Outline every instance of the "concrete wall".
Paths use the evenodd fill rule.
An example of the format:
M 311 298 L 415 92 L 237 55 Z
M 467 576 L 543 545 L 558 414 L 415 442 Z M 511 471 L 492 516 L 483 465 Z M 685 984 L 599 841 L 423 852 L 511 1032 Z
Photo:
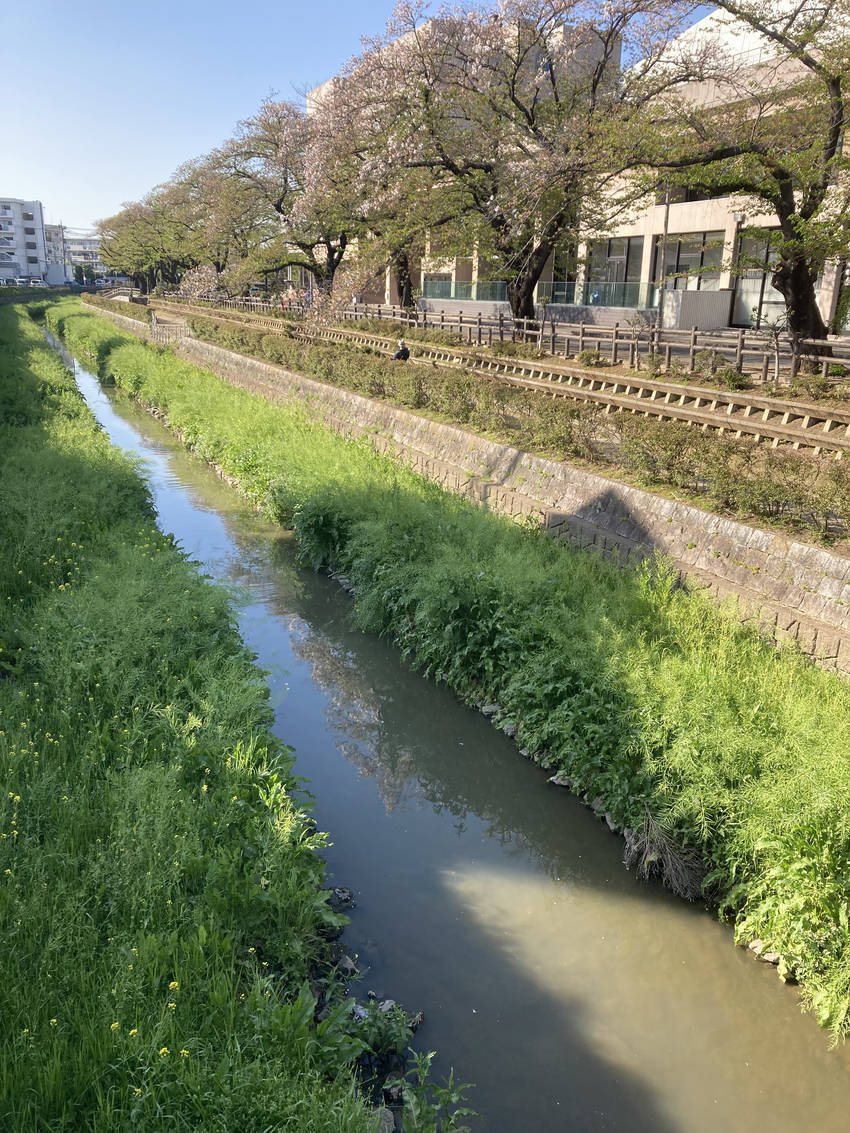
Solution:
M 758 529 L 566 464 L 542 458 L 392 406 L 366 398 L 196 340 L 185 339 L 174 345 L 179 356 L 209 369 L 229 381 L 274 399 L 294 399 L 337 431 L 349 435 L 366 435 L 377 450 L 399 455 L 425 476 L 517 519 L 538 518 L 554 535 L 627 561 L 635 561 L 658 551 L 670 557 L 691 583 L 735 604 L 742 621 L 755 621 L 779 642 L 796 641 L 801 650 L 823 667 L 850 674 L 850 558 L 768 531 Z M 147 338 L 147 328 L 124 317 L 109 315 L 139 337 Z

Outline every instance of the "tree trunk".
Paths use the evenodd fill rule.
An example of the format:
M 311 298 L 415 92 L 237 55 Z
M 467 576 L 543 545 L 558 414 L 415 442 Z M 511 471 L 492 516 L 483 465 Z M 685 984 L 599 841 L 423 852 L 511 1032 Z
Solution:
M 827 329 L 817 305 L 815 294 L 816 275 L 803 255 L 794 257 L 783 257 L 773 266 L 772 285 L 784 296 L 789 333 L 794 344 L 804 339 L 826 339 Z M 806 347 L 806 353 L 822 355 L 832 353 L 829 346 Z
M 507 284 L 508 298 L 514 318 L 535 319 L 534 290 L 550 257 L 553 253 L 564 232 L 563 224 L 568 211 L 564 208 L 551 217 L 538 236 L 532 251 L 523 255 L 520 263 L 518 255 L 514 257 L 515 275 Z M 512 257 L 509 255 L 504 258 L 510 270 Z
M 413 307 L 412 281 L 410 271 L 409 253 L 405 247 L 396 251 L 391 255 L 390 262 L 391 270 L 395 273 L 399 299 L 399 305 L 406 310 Z
M 540 272 L 535 275 L 525 272 L 515 277 L 507 283 L 507 296 L 514 319 L 535 319 L 534 291 Z

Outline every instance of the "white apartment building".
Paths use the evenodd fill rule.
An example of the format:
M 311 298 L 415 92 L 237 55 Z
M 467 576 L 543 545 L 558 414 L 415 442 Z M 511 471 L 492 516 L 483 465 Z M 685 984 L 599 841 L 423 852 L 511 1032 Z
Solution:
M 47 258 L 42 205 L 40 201 L 29 201 L 8 197 L 0 197 L 0 281 L 11 279 L 42 280 L 47 276 Z
M 62 224 L 44 224 L 47 264 L 46 283 L 62 285 L 67 280 L 65 248 L 65 230 Z
M 97 278 L 111 274 L 100 258 L 101 238 L 88 231 L 70 228 L 65 228 L 65 248 L 66 262 L 68 266 L 68 278 L 73 279 L 74 266 L 90 267 Z

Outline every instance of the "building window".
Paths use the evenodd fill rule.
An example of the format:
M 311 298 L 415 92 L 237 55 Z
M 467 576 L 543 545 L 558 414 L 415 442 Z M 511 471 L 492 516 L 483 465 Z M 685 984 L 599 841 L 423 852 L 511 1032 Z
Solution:
M 751 237 L 742 235 L 738 238 L 736 250 L 735 296 L 732 321 L 734 325 L 759 327 L 764 319 L 779 316 L 786 310 L 783 295 L 770 283 L 771 267 L 778 255 L 770 246 L 770 239 L 763 236 Z
M 656 237 L 653 270 L 653 280 L 658 286 L 662 281 L 662 275 L 666 280 L 666 288 L 676 290 L 718 290 L 723 251 L 724 234 L 721 230 L 700 233 L 672 234 L 667 236 L 665 261 L 662 272 L 661 258 L 664 239 L 660 236 Z
M 641 269 L 644 239 L 640 237 L 621 237 L 595 242 L 592 246 L 586 297 L 583 301 L 592 305 L 634 307 L 643 305 L 641 293 Z
M 35 241 L 27 241 L 25 244 L 26 249 L 30 250 L 34 250 L 38 247 Z
M 35 235 L 35 229 L 31 227 L 25 227 L 24 230 L 25 235 Z
M 38 262 L 38 257 L 28 256 L 27 259 L 27 263 L 32 264 L 37 264 Z

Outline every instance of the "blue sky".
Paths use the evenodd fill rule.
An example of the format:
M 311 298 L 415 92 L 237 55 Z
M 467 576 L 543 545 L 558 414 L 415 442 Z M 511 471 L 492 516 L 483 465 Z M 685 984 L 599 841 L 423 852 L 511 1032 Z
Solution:
M 243 4 L 213 0 L 150 0 L 135 6 L 123 0 L 20 0 L 3 8 L 6 61 L 0 73 L 0 104 L 3 108 L 3 155 L 0 159 L 0 194 L 43 201 L 46 221 L 84 228 L 118 211 L 124 202 L 137 199 L 167 178 L 182 161 L 203 154 L 228 136 L 238 120 L 250 116 L 270 92 L 287 99 L 335 74 L 360 47 L 360 36 L 382 32 L 394 0 L 249 0 Z

